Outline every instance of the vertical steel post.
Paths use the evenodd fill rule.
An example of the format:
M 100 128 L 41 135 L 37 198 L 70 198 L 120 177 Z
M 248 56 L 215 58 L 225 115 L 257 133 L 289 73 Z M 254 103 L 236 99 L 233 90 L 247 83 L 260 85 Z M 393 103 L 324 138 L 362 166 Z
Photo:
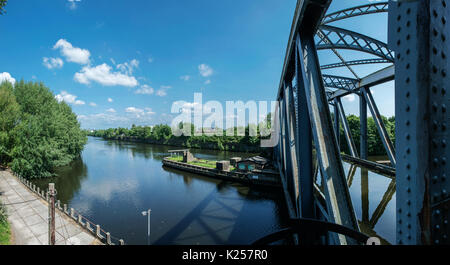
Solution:
M 449 193 L 450 187 L 450 181 L 447 176 L 450 171 L 450 163 L 446 163 L 450 155 L 448 145 L 450 141 L 449 128 L 449 111 L 450 93 L 449 88 L 450 80 L 448 58 L 450 54 L 450 24 L 448 20 L 450 16 L 450 2 L 429 0 L 396 2 L 391 0 L 389 4 L 389 46 L 396 52 L 395 71 L 396 145 L 397 149 L 396 184 L 397 220 L 397 243 L 409 245 L 428 244 L 441 244 L 448 245 L 450 241 L 450 227 L 447 223 L 450 219 Z
M 306 32 L 304 36 L 300 36 L 302 47 L 299 51 L 301 66 L 305 71 L 304 80 L 308 80 L 305 89 L 309 112 L 311 117 L 311 123 L 318 159 L 322 174 L 322 180 L 324 184 L 328 211 L 331 221 L 359 231 L 359 228 L 351 200 L 336 138 L 333 128 L 329 109 L 316 48 L 314 41 L 314 32 Z M 341 244 L 355 244 L 357 243 L 354 239 L 341 235 L 333 237 Z
M 286 89 L 285 92 L 288 96 L 288 103 L 286 108 L 288 120 L 288 128 L 289 150 L 291 161 L 290 160 L 292 180 L 293 187 L 294 203 L 296 207 L 296 212 L 297 216 L 300 216 L 300 200 L 299 177 L 299 162 L 298 158 L 297 145 L 299 138 L 297 138 L 297 125 L 294 93 L 293 92 L 293 88 L 290 84 Z
M 290 99 L 289 98 L 289 94 L 288 90 L 289 88 L 285 83 L 284 90 L 283 110 L 284 114 L 284 125 L 285 151 L 284 149 L 285 157 L 285 162 L 286 166 L 285 170 L 285 174 L 288 186 L 289 194 L 295 208 L 296 210 L 297 208 L 295 195 L 294 172 L 292 162 L 292 149 L 290 135 L 291 128 L 290 124 L 289 103 Z
M 300 39 L 297 34 L 296 42 L 295 57 L 297 104 L 297 120 L 296 141 L 298 164 L 298 173 L 300 194 L 299 198 L 300 198 L 299 204 L 300 208 L 300 217 L 305 218 L 315 218 L 314 195 L 313 189 L 314 179 L 312 151 L 312 139 L 311 124 L 305 91 L 305 83 L 308 81 L 304 79 L 304 70 L 301 66 L 300 58 L 298 49 L 301 48 L 301 44 Z
M 48 225 L 49 229 L 49 235 L 48 239 L 49 245 L 55 245 L 55 184 L 53 183 L 49 183 L 49 194 L 50 198 L 49 205 L 49 221 Z
M 360 94 L 359 98 L 360 102 L 360 158 L 363 159 L 367 160 L 368 158 L 368 144 L 367 139 L 368 135 L 367 126 L 367 104 L 364 96 Z
M 338 148 L 340 149 L 340 122 L 339 115 L 340 117 L 339 110 L 337 102 L 337 98 L 335 98 L 334 101 L 334 129 L 336 137 L 337 143 Z
M 377 127 L 378 131 L 379 134 L 388 156 L 390 160 L 393 167 L 395 167 L 396 163 L 395 149 L 391 141 L 387 132 L 376 104 L 370 91 L 370 88 L 363 87 L 361 90 L 362 91 L 368 105 L 370 111 Z
M 354 143 L 350 128 L 348 124 L 347 118 L 340 98 L 336 98 L 335 104 L 337 103 L 339 115 L 342 121 L 344 132 L 346 139 L 352 157 L 358 157 L 358 152 L 357 152 L 355 143 Z

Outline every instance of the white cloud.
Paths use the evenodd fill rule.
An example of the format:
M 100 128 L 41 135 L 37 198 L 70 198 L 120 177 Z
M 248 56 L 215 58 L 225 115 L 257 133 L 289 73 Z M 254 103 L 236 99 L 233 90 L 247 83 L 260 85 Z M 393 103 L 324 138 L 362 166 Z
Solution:
M 135 91 L 135 94 L 141 94 L 150 95 L 154 93 L 154 89 L 151 87 L 147 85 L 142 85 L 139 89 Z
M 92 102 L 90 102 L 89 105 L 93 107 L 96 107 L 98 105 L 96 103 Z
M 111 103 L 113 102 L 113 99 L 112 98 L 108 98 L 107 101 Z
M 205 64 L 202 64 L 198 66 L 199 71 L 202 76 L 205 77 L 211 76 L 213 73 L 213 69 L 209 66 Z
M 110 108 L 105 111 L 112 113 L 116 113 L 116 110 L 112 108 Z
M 167 91 L 166 93 L 165 89 L 159 89 L 161 90 L 157 90 L 156 93 L 157 96 L 163 97 L 167 95 Z
M 87 64 L 90 62 L 89 57 L 90 57 L 90 53 L 88 50 L 75 47 L 73 47 L 71 43 L 70 43 L 64 39 L 61 39 L 57 41 L 58 42 L 54 45 L 53 49 L 60 49 L 61 54 L 65 57 L 68 62 L 72 62 L 80 64 Z
M 134 107 L 129 107 L 125 109 L 126 112 L 130 114 L 134 114 L 135 116 L 139 118 L 146 115 L 152 115 L 156 113 L 152 111 L 152 109 L 147 107 L 143 109 L 138 108 Z
M 134 59 L 129 62 L 126 62 L 122 64 L 119 64 L 115 67 L 118 69 L 122 72 L 128 75 L 132 75 L 134 70 L 135 69 L 139 67 L 139 61 L 135 59 Z
M 134 76 L 130 76 L 126 74 L 119 72 L 112 72 L 112 67 L 105 63 L 95 67 L 87 66 L 83 67 L 81 71 L 76 73 L 74 77 L 74 80 L 80 83 L 85 84 L 89 84 L 93 81 L 101 84 L 105 86 L 124 86 L 133 87 L 138 85 L 138 82 Z
M 149 57 L 148 60 L 149 63 L 151 63 L 155 60 L 154 59 L 153 57 Z
M 63 64 L 63 60 L 60 58 L 51 58 L 43 57 L 43 65 L 49 69 L 60 68 L 62 68 L 64 63 Z
M 145 109 L 147 114 L 151 114 L 149 115 L 155 114 L 155 112 L 153 112 L 151 108 L 146 107 Z
M 61 93 L 55 96 L 56 100 L 59 102 L 64 101 L 68 104 L 75 105 L 84 105 L 85 103 L 85 102 L 81 100 L 77 100 L 77 96 L 67 93 L 69 92 L 63 91 Z
M 16 81 L 15 78 L 14 78 L 9 74 L 11 73 L 5 72 L 1 73 L 0 74 L 0 84 L 5 81 L 7 81 L 14 85 Z
M 204 84 L 208 85 L 209 84 L 211 83 L 211 80 L 206 80 Z
M 161 86 L 160 88 L 166 90 L 164 89 L 169 89 L 173 87 L 169 86 L 163 86 L 165 85 Z
M 137 108 L 133 107 L 129 107 L 124 110 L 128 113 L 131 113 L 140 114 L 144 112 L 144 110 Z
M 75 10 L 77 7 L 77 3 L 81 2 L 81 0 L 67 0 L 70 4 L 69 8 L 73 10 Z
M 183 75 L 185 76 L 181 76 L 180 79 L 185 81 L 189 81 L 191 77 L 188 75 Z
M 354 94 L 350 94 L 348 95 L 344 97 L 343 96 L 344 100 L 345 100 L 349 102 L 352 102 L 356 100 L 356 96 Z

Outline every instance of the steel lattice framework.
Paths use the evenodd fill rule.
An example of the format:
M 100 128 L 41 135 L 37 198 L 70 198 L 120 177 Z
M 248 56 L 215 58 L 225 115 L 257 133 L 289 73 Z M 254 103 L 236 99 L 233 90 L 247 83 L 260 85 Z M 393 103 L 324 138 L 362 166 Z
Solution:
M 277 144 L 274 148 L 274 160 L 279 171 L 286 201 L 293 228 L 268 237 L 274 239 L 287 233 L 296 233 L 294 239 L 302 241 L 310 239 L 312 230 L 301 229 L 301 224 L 315 227 L 321 231 L 321 242 L 335 244 L 356 244 L 366 237 L 358 234 L 360 230 L 348 189 L 352 182 L 354 170 L 350 170 L 350 176 L 345 176 L 339 148 L 340 123 L 344 129 L 344 135 L 350 150 L 352 161 L 376 164 L 368 161 L 367 126 L 367 109 L 372 114 L 381 140 L 390 159 L 389 169 L 396 172 L 395 181 L 391 182 L 382 200 L 370 219 L 368 212 L 368 198 L 363 198 L 363 217 L 369 224 L 364 230 L 376 235 L 372 230 L 391 198 L 396 194 L 397 210 L 397 244 L 449 244 L 450 236 L 448 222 L 450 218 L 450 181 L 446 176 L 450 170 L 447 159 L 450 155 L 447 145 L 450 140 L 448 126 L 450 94 L 446 88 L 450 82 L 447 72 L 447 57 L 450 53 L 447 37 L 450 33 L 450 23 L 446 23 L 446 18 L 450 16 L 450 8 L 445 1 L 427 0 L 377 3 L 350 8 L 325 15 L 332 0 L 298 0 L 277 95 L 279 105 L 274 114 L 276 133 L 271 134 Z M 327 25 L 335 21 L 389 11 L 389 45 L 365 35 L 345 29 Z M 388 135 L 370 88 L 395 79 L 396 149 Z M 360 150 L 356 149 L 348 124 L 341 99 L 350 94 L 357 94 L 360 106 Z M 351 66 L 384 63 L 392 63 L 392 65 L 361 78 Z M 350 49 L 378 57 L 348 61 L 338 53 L 338 49 Z M 318 54 L 320 49 L 331 49 L 339 59 L 338 63 L 320 65 Z M 346 66 L 356 78 L 324 74 L 320 71 L 333 69 Z M 361 185 L 367 187 L 369 177 L 367 172 L 361 172 Z M 322 179 L 320 188 L 315 181 L 318 174 Z M 331 117 L 330 106 L 334 108 L 334 122 Z M 315 148 L 316 160 L 312 157 L 313 143 Z M 322 233 L 327 229 L 336 233 Z
M 394 57 L 393 52 L 389 50 L 387 44 L 367 36 L 348 30 L 336 27 L 325 25 L 321 26 L 317 35 L 321 39 L 317 42 L 316 46 L 318 50 L 325 49 L 349 49 L 368 53 L 389 61 L 392 62 L 394 61 Z
M 340 76 L 326 75 L 322 75 L 325 87 L 339 89 L 350 91 L 354 91 L 354 90 L 358 89 L 359 81 L 358 79 L 349 78 Z
M 353 17 L 365 15 L 386 12 L 388 12 L 388 2 L 382 2 L 384 3 L 380 3 L 370 4 L 354 7 L 342 10 L 329 14 L 325 16 L 322 22 L 323 25 L 340 20 L 341 20 Z
M 337 68 L 349 66 L 359 65 L 374 64 L 387 63 L 385 64 L 392 63 L 391 61 L 384 59 L 361 59 L 363 60 L 344 61 L 346 62 L 337 63 L 322 65 L 321 68 L 323 70 Z

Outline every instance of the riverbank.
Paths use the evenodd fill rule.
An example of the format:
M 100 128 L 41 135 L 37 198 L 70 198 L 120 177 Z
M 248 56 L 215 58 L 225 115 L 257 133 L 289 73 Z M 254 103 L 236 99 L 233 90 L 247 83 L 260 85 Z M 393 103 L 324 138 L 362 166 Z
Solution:
M 7 220 L 6 207 L 5 209 L 2 205 L 2 203 L 0 200 L 0 245 L 10 245 L 12 242 L 10 227 L 10 226 Z
M 44 200 L 28 190 L 11 172 L 4 170 L 0 170 L 0 199 L 6 206 L 10 231 L 14 238 L 12 244 L 19 245 L 48 245 L 48 203 Z M 56 230 L 55 237 L 57 245 L 104 245 L 99 240 L 85 231 L 73 220 L 57 211 L 55 212 Z
M 249 153 L 267 153 L 269 152 L 268 148 L 262 148 L 258 145 L 247 145 L 239 142 L 225 143 L 218 144 L 218 143 L 213 141 L 211 142 L 199 140 L 188 141 L 182 137 L 171 137 L 167 139 L 162 139 L 158 140 L 152 139 L 144 139 L 132 136 L 128 137 L 125 136 L 107 137 L 88 135 L 92 137 L 101 138 L 105 140 L 110 140 L 128 142 L 149 144 L 162 145 L 176 147 L 189 148 L 205 150 L 226 151 L 238 152 Z

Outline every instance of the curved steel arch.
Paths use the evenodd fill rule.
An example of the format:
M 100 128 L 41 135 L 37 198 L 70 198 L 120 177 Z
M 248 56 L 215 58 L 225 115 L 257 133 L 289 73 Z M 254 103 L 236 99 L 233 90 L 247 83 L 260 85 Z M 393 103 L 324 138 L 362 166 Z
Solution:
M 384 59 L 364 59 L 360 60 L 346 61 L 344 64 L 343 62 L 339 63 L 335 63 L 331 64 L 323 65 L 321 67 L 322 70 L 336 68 L 351 66 L 356 65 L 374 64 L 381 63 L 391 63 L 391 61 Z
M 358 89 L 360 80 L 351 78 L 338 76 L 330 75 L 322 75 L 324 86 L 330 88 L 341 89 L 349 91 L 352 91 Z
M 332 22 L 349 18 L 359 16 L 370 14 L 380 13 L 384 12 L 388 12 L 388 6 L 389 6 L 388 2 L 384 2 L 382 3 L 370 4 L 353 7 L 335 12 L 327 15 L 323 18 L 322 23 L 322 25 L 324 25 Z
M 371 54 L 387 60 L 390 62 L 394 62 L 394 57 L 393 52 L 389 49 L 387 44 L 373 38 L 348 30 L 336 27 L 323 25 L 319 28 L 317 36 L 320 38 L 316 45 L 317 50 L 330 49 L 349 49 L 363 52 Z

